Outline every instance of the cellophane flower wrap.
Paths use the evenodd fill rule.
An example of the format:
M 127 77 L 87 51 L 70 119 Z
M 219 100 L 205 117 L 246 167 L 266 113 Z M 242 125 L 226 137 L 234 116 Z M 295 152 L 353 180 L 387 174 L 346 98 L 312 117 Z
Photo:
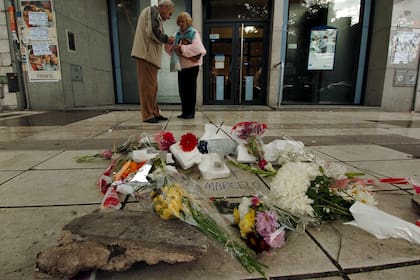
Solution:
M 161 131 L 155 135 L 155 140 L 159 149 L 163 151 L 168 151 L 171 145 L 175 143 L 176 143 L 176 141 L 172 132 L 168 131 Z
M 262 169 L 266 168 L 267 162 L 264 158 L 264 151 L 263 146 L 264 144 L 262 140 L 262 136 L 265 132 L 267 128 L 267 124 L 250 121 L 242 122 L 238 123 L 232 127 L 232 135 L 240 139 L 247 149 L 249 154 L 253 155 L 257 158 L 258 166 Z
M 200 197 L 199 187 L 187 177 L 180 174 L 173 170 L 169 173 L 167 169 L 163 168 L 150 176 L 152 180 L 150 187 L 152 190 L 151 195 L 152 207 L 156 214 L 163 219 L 178 219 L 195 227 L 212 239 L 223 246 L 233 256 L 237 259 L 248 272 L 257 272 L 266 277 L 264 270 L 266 266 L 255 259 L 255 255 L 240 239 L 236 238 L 234 233 L 230 230 L 225 221 L 216 210 L 211 203 L 205 203 L 208 199 L 197 199 L 194 197 Z

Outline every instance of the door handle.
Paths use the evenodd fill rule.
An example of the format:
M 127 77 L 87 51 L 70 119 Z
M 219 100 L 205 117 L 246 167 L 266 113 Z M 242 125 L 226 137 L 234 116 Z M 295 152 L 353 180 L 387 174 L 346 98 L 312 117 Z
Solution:
M 282 63 L 283 62 L 279 62 L 275 64 L 274 63 L 273 68 L 275 68 L 279 67 Z

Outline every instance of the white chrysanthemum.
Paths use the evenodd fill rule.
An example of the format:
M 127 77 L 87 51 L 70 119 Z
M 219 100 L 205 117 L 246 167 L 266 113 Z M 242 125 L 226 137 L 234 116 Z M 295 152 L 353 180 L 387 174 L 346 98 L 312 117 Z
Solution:
M 279 206 L 298 214 L 306 214 L 313 215 L 313 210 L 311 206 L 312 200 L 307 197 L 306 193 L 310 183 L 319 173 L 317 166 L 309 163 L 295 162 L 288 162 L 279 169 L 271 184 L 271 190 L 270 194 Z
M 242 220 L 246 214 L 247 214 L 249 210 L 249 206 L 251 205 L 251 199 L 247 197 L 243 197 L 241 202 L 239 206 L 238 205 L 238 209 L 240 216 L 240 220 Z

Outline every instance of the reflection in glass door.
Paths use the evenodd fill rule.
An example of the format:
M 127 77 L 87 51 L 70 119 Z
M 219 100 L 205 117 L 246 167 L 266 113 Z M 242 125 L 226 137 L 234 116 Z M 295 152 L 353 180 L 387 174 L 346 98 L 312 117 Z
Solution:
M 208 44 L 208 66 L 209 71 L 205 71 L 204 79 L 206 92 L 205 101 L 208 104 L 227 104 L 231 105 L 254 104 L 263 104 L 265 100 L 266 77 L 265 70 L 266 59 L 263 55 L 266 44 L 264 37 L 264 24 L 238 23 L 225 25 L 223 24 L 214 24 L 209 27 Z
M 354 0 L 342 1 L 338 0 L 320 1 L 289 0 L 286 57 L 284 67 L 283 104 L 359 104 L 363 80 L 364 58 L 366 53 L 369 9 L 368 0 Z

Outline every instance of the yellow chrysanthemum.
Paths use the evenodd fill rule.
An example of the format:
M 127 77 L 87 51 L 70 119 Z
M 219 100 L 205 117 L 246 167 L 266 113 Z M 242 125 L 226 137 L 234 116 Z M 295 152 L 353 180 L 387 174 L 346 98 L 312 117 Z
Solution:
M 165 220 L 168 220 L 172 218 L 173 216 L 170 210 L 166 208 L 167 209 L 163 209 L 160 214 L 160 217 Z
M 239 223 L 240 232 L 242 237 L 245 238 L 246 238 L 247 233 L 251 232 L 254 230 L 255 226 L 255 216 L 256 214 L 254 209 L 250 209 L 250 211 L 246 213 L 244 217 Z
M 172 213 L 174 216 L 179 217 L 180 215 L 180 211 L 182 208 L 182 200 L 180 199 L 171 199 L 169 203 L 168 204 L 168 208 Z
M 238 225 L 240 221 L 240 214 L 238 208 L 234 208 L 233 214 L 234 218 L 234 224 Z
M 155 212 L 160 213 L 163 209 L 162 205 L 159 203 L 154 203 L 154 208 Z

